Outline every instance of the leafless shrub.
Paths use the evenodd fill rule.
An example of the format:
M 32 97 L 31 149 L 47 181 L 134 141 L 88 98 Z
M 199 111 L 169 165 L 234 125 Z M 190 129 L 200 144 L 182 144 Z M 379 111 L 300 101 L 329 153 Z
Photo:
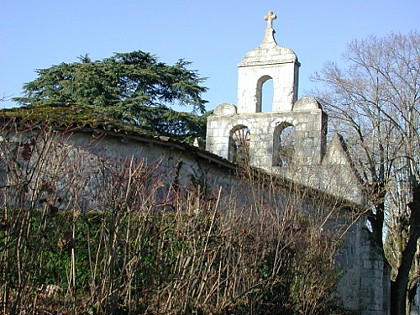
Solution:
M 237 184 L 250 189 L 249 193 L 225 196 L 222 188 L 199 186 L 181 187 L 169 179 L 169 171 L 158 161 L 151 164 L 140 158 L 130 157 L 118 160 L 92 155 L 87 148 L 72 145 L 65 132 L 55 132 L 47 126 L 15 125 L 4 128 L 0 147 L 3 166 L 1 193 L 2 222 L 0 226 L 1 296 L 4 313 L 16 314 L 23 311 L 30 313 L 46 307 L 45 292 L 40 293 L 33 288 L 62 288 L 55 291 L 49 306 L 81 313 L 92 309 L 99 313 L 226 313 L 243 313 L 322 314 L 333 301 L 332 294 L 337 278 L 333 258 L 338 246 L 339 227 L 333 231 L 325 228 L 337 210 L 333 205 L 305 197 L 305 192 L 270 181 L 263 182 L 258 178 L 242 175 Z M 317 215 L 307 215 L 311 206 Z

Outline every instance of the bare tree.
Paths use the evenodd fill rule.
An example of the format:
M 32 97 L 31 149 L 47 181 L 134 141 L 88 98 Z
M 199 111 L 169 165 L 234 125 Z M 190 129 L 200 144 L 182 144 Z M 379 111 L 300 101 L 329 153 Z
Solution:
M 383 38 L 371 36 L 363 40 L 356 40 L 350 43 L 344 55 L 345 66 L 341 67 L 334 63 L 327 63 L 320 72 L 315 74 L 312 79 L 323 84 L 325 89 L 316 92 L 326 110 L 346 140 L 370 202 L 368 217 L 373 237 L 382 247 L 392 268 L 393 274 L 391 286 L 392 297 L 391 302 L 392 314 L 402 315 L 410 312 L 410 300 L 414 297 L 419 278 L 418 245 L 420 234 L 420 174 L 419 170 L 420 150 L 419 132 L 420 124 L 419 112 L 420 108 L 420 33 L 411 32 L 407 35 L 391 34 Z

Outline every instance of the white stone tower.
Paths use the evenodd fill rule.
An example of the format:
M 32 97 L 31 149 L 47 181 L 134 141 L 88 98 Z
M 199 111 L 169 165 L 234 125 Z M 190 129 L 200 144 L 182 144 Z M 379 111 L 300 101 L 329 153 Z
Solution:
M 297 100 L 299 64 L 297 56 L 291 49 L 282 47 L 277 44 L 274 37 L 275 32 L 272 24 L 276 16 L 273 12 L 269 12 L 265 18 L 268 22 L 263 41 L 259 47 L 247 53 L 238 66 L 238 113 L 256 113 L 262 111 L 262 86 L 268 80 L 272 79 L 274 88 L 272 110 L 274 112 L 283 111 L 292 109 L 293 103 Z
M 276 43 L 274 36 L 273 21 L 277 16 L 270 11 L 265 18 L 268 22 L 263 41 L 259 47 L 247 53 L 238 66 L 238 105 L 223 103 L 216 107 L 213 115 L 208 118 L 206 146 L 207 150 L 235 162 L 246 162 L 253 166 L 264 168 L 270 170 L 274 168 L 320 164 L 325 150 L 326 128 L 326 116 L 321 109 L 318 102 L 312 98 L 303 98 L 297 101 L 298 91 L 298 74 L 300 65 L 297 56 L 291 49 L 282 47 Z M 262 112 L 263 86 L 268 79 L 273 81 L 273 97 L 271 112 Z

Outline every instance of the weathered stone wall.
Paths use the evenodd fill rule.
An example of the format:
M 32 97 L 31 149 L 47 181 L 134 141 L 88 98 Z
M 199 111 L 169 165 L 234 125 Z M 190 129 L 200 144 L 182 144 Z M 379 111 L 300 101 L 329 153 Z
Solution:
M 389 302 L 390 298 L 389 267 L 385 261 L 381 248 L 372 242 L 368 231 L 365 226 L 365 221 L 362 219 L 355 223 L 345 236 L 345 246 L 337 258 L 337 263 L 345 267 L 343 270 L 343 275 L 337 290 L 339 296 L 344 297 L 343 302 L 348 309 L 358 310 L 361 315 L 370 315 L 389 314 L 390 310 Z
M 156 169 L 156 184 L 161 183 L 162 187 L 162 194 L 175 185 L 181 190 L 189 189 L 193 185 L 204 187 L 220 187 L 226 196 L 229 192 L 235 193 L 236 189 L 242 189 L 234 177 L 236 166 L 216 156 L 208 154 L 197 148 L 178 143 L 166 138 L 157 138 L 133 136 L 122 134 L 106 134 L 93 130 L 82 132 L 67 133 L 33 130 L 26 132 L 18 132 L 12 131 L 2 138 L 1 145 L 1 160 L 5 163 L 18 163 L 11 169 L 24 165 L 29 175 L 33 172 L 45 181 L 54 181 L 57 193 L 61 195 L 59 199 L 64 200 L 66 195 L 71 194 L 71 190 L 78 190 L 79 205 L 87 209 L 101 208 L 100 200 L 103 193 L 104 185 L 101 181 L 106 177 L 106 172 L 123 170 L 132 160 L 134 164 L 143 163 L 152 169 Z M 0 177 L 2 183 L 23 182 L 25 178 L 19 178 L 19 172 L 7 172 L 5 166 L 0 171 Z M 69 204 L 62 203 L 56 207 L 69 207 Z M 37 156 L 30 158 L 24 154 Z M 38 187 L 30 187 L 35 192 Z M 42 160 L 42 168 L 38 162 Z
M 133 159 L 138 162 L 143 161 L 149 165 L 160 169 L 159 176 L 154 179 L 163 185 L 163 199 L 166 194 L 175 184 L 185 191 L 199 185 L 220 189 L 222 202 L 232 202 L 233 197 L 238 204 L 255 204 L 255 198 L 263 197 L 267 201 L 273 200 L 277 205 L 286 204 L 291 200 L 299 200 L 310 216 L 321 212 L 334 210 L 328 227 L 333 229 L 351 222 L 352 218 L 347 207 L 342 208 L 342 201 L 334 198 L 330 195 L 297 185 L 292 185 L 290 181 L 279 178 L 280 188 L 275 195 L 262 185 L 253 186 L 246 179 L 235 176 L 236 166 L 223 159 L 196 148 L 164 138 L 155 138 L 115 134 L 103 134 L 94 130 L 87 130 L 83 132 L 46 134 L 40 137 L 36 132 L 16 133 L 12 132 L 1 140 L 2 154 L 8 153 L 2 149 L 7 145 L 15 145 L 18 150 L 12 148 L 11 152 L 16 152 L 16 157 L 12 156 L 7 158 L 22 159 L 22 166 L 28 154 L 45 154 L 44 167 L 41 171 L 44 179 L 48 180 L 49 176 L 56 174 L 62 183 L 56 186 L 57 193 L 69 193 L 72 185 L 82 188 L 82 192 L 79 196 L 78 205 L 91 209 L 103 209 L 103 189 L 114 189 L 101 182 L 104 178 L 98 175 L 104 172 L 124 167 Z M 337 291 L 345 306 L 358 311 L 364 315 L 375 315 L 384 314 L 382 289 L 384 280 L 384 265 L 380 255 L 374 248 L 367 232 L 363 230 L 364 221 L 360 218 L 345 235 L 342 251 L 337 258 L 337 262 L 342 267 L 343 277 Z M 256 172 L 266 179 L 273 176 L 262 171 Z M 7 178 L 7 171 L 3 168 L 3 181 Z M 61 200 L 62 206 L 72 207 Z M 8 160 L 3 154 L 2 160 Z
M 250 131 L 249 152 L 250 164 L 254 166 L 269 169 L 273 166 L 276 153 L 275 140 L 279 135 L 277 128 L 282 124 L 286 123 L 295 127 L 295 149 L 294 164 L 299 165 L 305 165 L 320 164 L 324 151 L 326 116 L 314 101 L 310 110 L 300 110 L 298 106 L 296 110 L 272 113 L 237 114 L 234 105 L 222 104 L 223 109 L 216 109 L 214 114 L 208 118 L 206 143 L 206 150 L 229 160 L 229 145 L 232 131 L 238 126 L 244 126 L 248 127 Z
M 344 149 L 339 136 L 335 135 L 331 143 L 327 146 L 327 150 L 320 163 L 315 163 L 311 165 L 293 165 L 289 167 L 273 167 L 269 170 L 276 174 L 282 175 L 304 185 L 310 186 L 338 197 L 346 199 L 359 205 L 366 205 L 365 197 L 361 183 L 352 166 L 346 151 Z

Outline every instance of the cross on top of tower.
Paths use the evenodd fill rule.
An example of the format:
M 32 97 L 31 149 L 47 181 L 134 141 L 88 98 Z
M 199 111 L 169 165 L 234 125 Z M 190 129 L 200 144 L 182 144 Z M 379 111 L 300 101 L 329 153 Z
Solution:
M 268 22 L 267 28 L 272 28 L 273 24 L 273 19 L 274 21 L 277 17 L 276 14 L 273 13 L 273 11 L 269 11 L 267 15 L 266 15 L 264 19 Z

